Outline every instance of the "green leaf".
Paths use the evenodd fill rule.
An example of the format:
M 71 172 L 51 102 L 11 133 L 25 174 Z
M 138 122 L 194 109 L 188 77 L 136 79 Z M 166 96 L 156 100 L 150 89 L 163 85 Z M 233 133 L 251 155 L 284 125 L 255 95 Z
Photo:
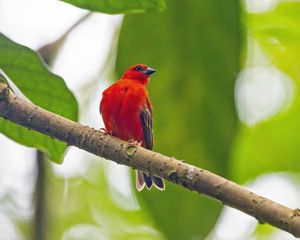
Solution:
M 76 99 L 67 87 L 63 79 L 60 77 L 51 73 L 45 66 L 37 54 L 33 50 L 13 42 L 2 34 L 0 34 L 0 67 L 29 100 L 35 104 L 43 108 L 72 120 L 77 121 L 78 115 L 78 107 Z M 21 144 L 31 147 L 35 147 L 48 154 L 51 160 L 58 162 L 62 161 L 63 154 L 67 145 L 42 134 L 32 131 L 30 131 L 25 128 L 0 118 L 0 131 L 8 137 Z
M 100 12 L 111 14 L 128 13 L 140 13 L 154 11 L 161 11 L 165 9 L 165 1 L 163 0 L 61 0 L 63 1 L 71 4 L 81 8 L 87 9 L 91 11 L 95 11 Z
M 154 150 L 164 154 L 187 160 L 188 162 L 225 176 L 231 148 L 238 124 L 234 103 L 234 81 L 239 69 L 241 41 L 240 10 L 239 1 L 184 1 L 174 0 L 167 2 L 168 8 L 164 13 L 156 13 L 144 15 L 131 15 L 125 17 L 120 37 L 117 64 L 119 76 L 131 65 L 139 63 L 144 63 L 158 70 L 152 77 L 148 87 L 153 106 L 154 116 Z M 198 195 L 168 183 L 165 192 L 154 191 L 144 191 L 138 194 L 144 208 L 148 208 L 157 227 L 166 235 L 167 239 L 203 239 L 211 229 L 215 222 L 221 207 L 216 201 Z
M 244 182 L 257 176 L 266 173 L 277 171 L 300 171 L 299 159 L 300 157 L 300 130 L 299 126 L 300 118 L 300 96 L 299 91 L 295 91 L 294 100 L 290 108 L 268 120 L 252 128 L 242 127 L 239 132 L 234 152 L 233 161 L 231 168 L 231 174 L 234 179 L 240 182 Z M 272 65 L 287 74 L 294 82 L 295 86 L 300 87 L 300 73 L 298 64 L 300 57 L 300 34 L 299 30 L 300 20 L 300 2 L 282 2 L 274 10 L 257 14 L 249 14 L 247 18 L 248 27 L 250 34 L 259 45 L 264 53 L 269 58 Z

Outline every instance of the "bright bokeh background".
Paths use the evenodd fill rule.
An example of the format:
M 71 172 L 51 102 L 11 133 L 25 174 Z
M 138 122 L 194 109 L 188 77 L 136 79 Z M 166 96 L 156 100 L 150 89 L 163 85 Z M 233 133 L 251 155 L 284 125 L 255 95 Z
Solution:
M 273 18 L 280 18 L 281 14 L 288 18 L 287 11 L 276 11 L 276 7 L 284 4 L 283 1 L 265 0 L 267 1 L 248 0 L 242 4 L 246 12 L 241 19 L 245 31 L 241 49 L 240 71 L 234 77 L 235 83 L 231 90 L 239 120 L 232 143 L 232 149 L 228 151 L 228 161 L 219 167 L 209 162 L 205 166 L 239 182 L 255 192 L 292 208 L 299 207 L 300 198 L 298 170 L 288 166 L 295 164 L 286 160 L 289 147 L 284 145 L 282 156 L 287 165 L 273 163 L 274 154 L 268 154 L 274 146 L 281 146 L 280 142 L 272 143 L 272 138 L 280 140 L 272 128 L 281 128 L 280 132 L 286 132 L 284 128 L 288 125 L 285 121 L 297 111 L 299 75 L 292 57 L 288 58 L 290 65 L 284 63 L 284 57 L 295 50 L 293 40 L 300 35 L 286 34 L 294 31 L 288 20 L 282 23 L 277 33 L 276 21 L 272 27 Z M 154 206 L 144 197 L 137 196 L 133 187 L 130 169 L 108 162 L 100 160 L 85 152 L 72 147 L 67 151 L 63 165 L 47 162 L 47 202 L 49 227 L 46 233 L 50 239 L 168 239 L 172 235 L 159 226 L 162 222 L 150 213 L 157 213 L 159 207 Z M 66 36 L 52 52 L 50 64 L 51 70 L 62 77 L 77 99 L 80 107 L 80 122 L 98 128 L 104 127 L 98 112 L 101 93 L 109 84 L 117 79 L 126 67 L 125 52 L 128 57 L 128 64 L 142 55 L 152 54 L 147 49 L 151 43 L 135 44 L 124 50 L 125 43 L 131 41 L 129 33 L 135 22 L 137 27 L 130 32 L 136 39 L 140 30 L 142 34 L 149 34 L 147 29 L 140 29 L 150 23 L 140 21 L 141 27 L 134 17 L 141 19 L 142 15 L 128 17 L 122 29 L 118 53 L 118 40 L 124 15 L 111 15 L 92 13 Z M 34 211 L 33 199 L 36 175 L 35 150 L 21 146 L 0 134 L 0 240 L 30 239 L 31 221 Z M 45 0 L 0 0 L 0 32 L 16 42 L 36 50 L 58 40 L 75 23 L 88 14 L 88 12 L 59 1 Z M 294 239 L 291 235 L 267 226 L 257 226 L 256 220 L 236 210 L 226 207 L 222 211 L 214 228 L 208 226 L 206 232 L 211 232 L 206 239 L 221 240 L 260 239 Z M 181 103 L 179 98 L 170 109 L 177 113 L 168 119 L 161 110 L 156 116 L 164 119 L 156 130 L 168 120 L 173 123 L 158 132 L 157 149 L 172 155 L 172 148 L 180 147 L 177 142 L 166 144 L 168 130 L 177 131 L 181 127 L 176 109 Z M 173 94 L 159 91 L 165 87 L 152 82 L 150 89 L 154 96 L 154 110 L 163 94 Z M 176 40 L 170 43 L 167 36 L 161 37 L 162 51 L 172 49 L 183 37 L 182 32 L 178 32 Z M 196 104 L 197 94 L 206 96 L 195 87 L 195 92 L 190 93 L 191 102 Z M 185 151 L 192 155 L 187 147 L 182 147 L 182 155 L 178 157 L 190 160 Z M 161 70 L 152 78 L 158 81 L 166 74 Z M 205 154 L 200 156 L 208 159 L 213 158 L 208 151 L 201 149 Z M 169 1 L 170 11 L 180 9 L 180 2 L 177 7 Z M 291 161 L 298 158 L 294 147 L 292 151 Z M 297 141 L 297 137 L 288 135 L 286 141 Z M 206 77 L 205 72 L 190 70 L 194 73 Z M 268 159 L 261 168 L 259 161 L 264 158 Z M 219 113 L 221 120 L 226 114 L 221 109 Z M 183 56 L 173 54 L 172 61 Z M 169 185 L 170 191 L 178 191 L 176 187 Z M 181 25 L 180 20 L 173 16 L 173 21 Z M 212 220 L 218 216 L 218 209 L 213 214 Z M 164 61 L 165 69 L 173 68 Z M 188 63 L 181 68 L 188 69 L 189 61 L 184 59 Z M 118 72 L 114 72 L 117 60 Z M 183 131 L 181 136 L 188 138 Z M 162 64 L 154 67 L 164 68 Z M 261 146 L 270 142 L 270 146 Z M 158 30 L 161 26 L 154 25 Z M 179 75 L 183 79 L 187 76 Z M 294 20 L 300 18 L 296 15 Z M 215 200 L 204 200 L 210 202 Z

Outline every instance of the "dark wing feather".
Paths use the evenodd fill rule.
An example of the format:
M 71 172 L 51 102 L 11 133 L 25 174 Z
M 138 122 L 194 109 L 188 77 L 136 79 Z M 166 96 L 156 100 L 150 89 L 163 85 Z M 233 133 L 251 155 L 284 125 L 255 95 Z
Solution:
M 146 185 L 147 189 L 151 189 L 151 188 L 153 184 L 152 178 L 145 173 L 143 173 L 144 180 Z
M 146 103 L 144 106 L 141 111 L 141 121 L 143 129 L 145 145 L 147 149 L 152 150 L 153 148 L 153 134 L 152 115 L 152 109 L 151 104 L 149 99 L 148 97 Z
M 153 148 L 153 135 L 152 114 L 152 107 L 149 98 L 147 98 L 146 102 L 141 111 L 141 121 L 143 129 L 145 146 L 147 149 L 152 150 Z M 139 183 L 141 182 L 137 183 L 137 186 L 143 186 L 141 187 L 137 187 L 140 192 L 146 184 L 147 189 L 149 189 L 154 185 L 157 189 L 162 190 L 166 189 L 165 188 L 164 182 L 161 178 L 143 173 L 143 181 L 145 182 Z M 138 172 L 140 172 L 139 169 Z

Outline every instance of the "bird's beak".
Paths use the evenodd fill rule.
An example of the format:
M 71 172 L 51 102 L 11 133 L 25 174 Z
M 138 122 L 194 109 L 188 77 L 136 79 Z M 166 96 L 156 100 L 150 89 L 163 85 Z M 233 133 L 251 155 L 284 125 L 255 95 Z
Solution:
M 152 73 L 156 72 L 156 70 L 150 67 L 148 67 L 144 70 L 144 74 L 149 75 L 154 74 Z

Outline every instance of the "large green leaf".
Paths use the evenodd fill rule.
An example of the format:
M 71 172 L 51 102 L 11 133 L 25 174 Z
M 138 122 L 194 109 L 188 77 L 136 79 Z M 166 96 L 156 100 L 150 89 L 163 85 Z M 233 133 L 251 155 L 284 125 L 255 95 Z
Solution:
M 77 102 L 73 95 L 67 87 L 63 79 L 60 77 L 51 73 L 45 66 L 37 54 L 31 49 L 15 43 L 0 33 L 0 67 L 29 100 L 41 107 L 70 119 L 76 121 L 78 117 L 78 109 Z M 47 136 L 27 129 L 0 118 L 0 131 L 8 137 L 21 144 L 32 147 L 35 147 L 48 154 L 51 159 L 56 162 L 61 162 L 63 154 L 66 148 L 66 145 Z
M 93 11 L 101 12 L 110 14 L 127 13 L 139 13 L 151 11 L 160 11 L 165 9 L 165 1 L 163 0 L 61 0 L 63 1 L 71 4 L 81 8 L 87 9 Z
M 300 130 L 299 126 L 300 118 L 300 96 L 299 91 L 296 91 L 293 103 L 289 109 L 270 119 L 252 128 L 242 127 L 239 132 L 235 149 L 232 166 L 232 176 L 240 182 L 244 182 L 261 174 L 276 171 L 300 171 L 300 166 L 299 162 L 300 154 Z M 271 63 L 293 79 L 296 87 L 300 88 L 300 73 L 299 69 L 300 49 L 300 34 L 299 30 L 300 22 L 300 2 L 282 2 L 274 10 L 267 12 L 256 14 L 249 14 L 247 20 L 248 27 L 250 34 L 259 44 L 263 51 L 269 58 Z
M 126 16 L 124 22 L 120 37 L 117 67 L 120 75 L 129 66 L 138 63 L 145 63 L 158 70 L 149 83 L 149 92 L 153 103 L 154 113 L 155 150 L 179 158 L 185 159 L 189 162 L 225 176 L 230 152 L 238 123 L 234 105 L 234 81 L 239 69 L 241 41 L 240 10 L 239 1 L 232 0 L 228 1 L 207 0 L 201 1 L 191 1 L 169 0 L 167 12 Z M 177 186 L 168 184 L 165 192 L 151 191 L 144 191 L 138 195 L 144 208 L 148 207 L 154 221 L 168 239 L 203 239 L 213 226 L 222 206 L 217 202 L 182 189 Z

